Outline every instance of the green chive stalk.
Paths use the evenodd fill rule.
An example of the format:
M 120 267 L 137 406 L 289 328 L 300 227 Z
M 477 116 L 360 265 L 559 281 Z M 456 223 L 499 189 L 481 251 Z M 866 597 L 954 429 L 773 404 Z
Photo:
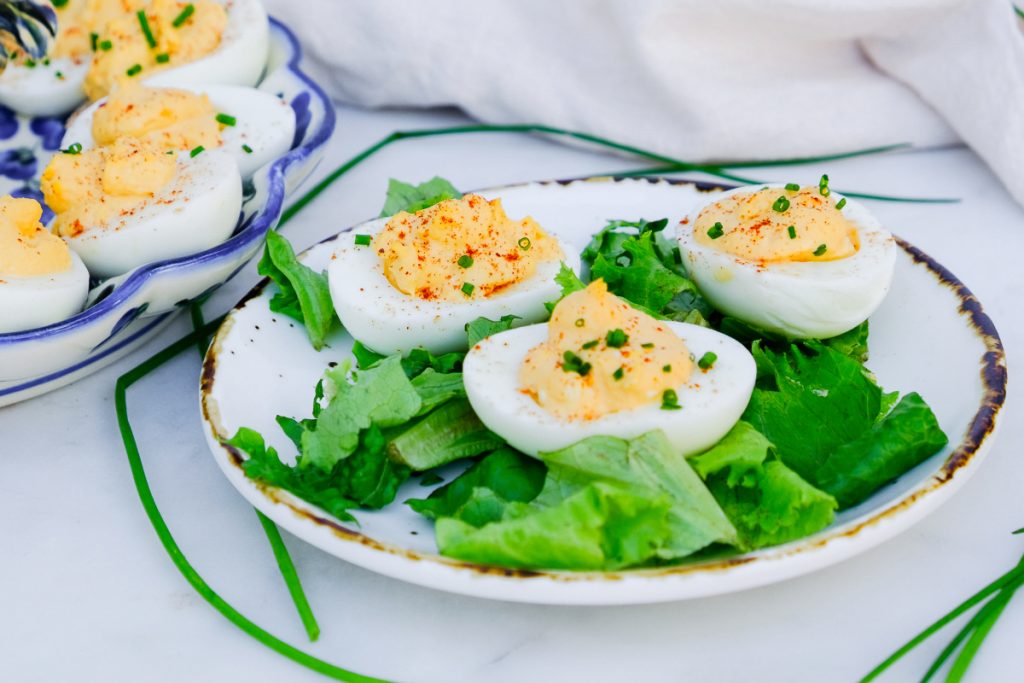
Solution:
M 289 552 L 276 525 L 260 511 L 254 508 L 271 548 L 284 582 L 310 641 L 314 642 L 319 638 L 320 628 L 309 603 Z M 196 346 L 201 362 L 205 359 L 205 355 L 209 345 L 209 336 L 201 332 L 205 326 L 202 306 L 209 295 L 194 301 L 190 306 L 190 315 L 194 333 L 196 337 Z
M 866 155 L 875 154 L 906 148 L 906 144 L 889 145 L 830 155 L 784 159 L 703 163 L 688 162 L 594 135 L 549 126 L 533 124 L 491 125 L 478 124 L 472 125 L 417 130 L 395 131 L 374 143 L 338 167 L 281 213 L 279 227 L 283 227 L 294 216 L 342 176 L 383 149 L 399 141 L 418 138 L 481 133 L 508 133 L 552 136 L 573 139 L 638 157 L 661 164 L 657 168 L 613 173 L 608 175 L 649 175 L 690 171 L 703 173 L 745 184 L 756 184 L 762 181 L 729 173 L 726 169 L 732 168 L 784 166 L 831 161 Z M 960 201 L 952 198 L 910 198 L 848 192 L 843 192 L 848 196 L 885 201 L 936 203 L 947 203 Z
M 1024 583 L 1024 556 L 1018 565 L 989 584 L 931 624 L 868 673 L 859 683 L 868 683 L 874 680 L 904 656 L 950 623 L 991 597 L 954 637 L 938 656 L 924 676 L 922 683 L 931 680 L 958 648 L 963 646 L 953 663 L 947 676 L 947 683 L 959 683 L 986 637 L 1018 588 Z

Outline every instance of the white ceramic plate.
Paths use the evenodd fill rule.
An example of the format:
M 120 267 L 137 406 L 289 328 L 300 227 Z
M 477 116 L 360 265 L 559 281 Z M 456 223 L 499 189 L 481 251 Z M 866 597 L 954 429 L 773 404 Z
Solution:
M 797 542 L 730 558 L 663 569 L 600 573 L 538 572 L 485 567 L 438 556 L 430 523 L 399 502 L 412 497 L 423 497 L 430 491 L 413 481 L 401 488 L 396 502 L 381 512 L 356 512 L 360 525 L 345 524 L 283 491 L 257 484 L 243 476 L 238 453 L 219 443 L 243 425 L 260 431 L 283 455 L 294 455 L 294 448 L 273 421 L 276 415 L 308 417 L 314 386 L 329 363 L 347 358 L 352 339 L 339 331 L 321 353 L 313 351 L 301 326 L 269 311 L 266 281 L 260 284 L 233 310 L 219 331 L 205 361 L 201 393 L 202 415 L 211 451 L 227 478 L 252 504 L 290 532 L 336 556 L 381 574 L 437 589 L 501 600 L 558 604 L 623 604 L 667 601 L 732 592 L 793 577 L 839 562 L 896 535 L 934 510 L 956 490 L 978 466 L 990 445 L 1006 390 L 1005 358 L 997 333 L 975 298 L 954 276 L 913 247 L 902 242 L 891 295 L 871 319 L 871 366 L 886 390 L 919 391 L 933 407 L 951 445 L 857 507 L 843 512 L 829 529 Z M 533 183 L 482 191 L 488 197 L 500 196 L 510 216 L 530 215 L 578 249 L 610 218 L 669 218 L 674 225 L 710 187 L 677 180 L 604 179 Z M 303 262 L 316 269 L 324 269 L 333 250 L 333 237 L 303 253 Z

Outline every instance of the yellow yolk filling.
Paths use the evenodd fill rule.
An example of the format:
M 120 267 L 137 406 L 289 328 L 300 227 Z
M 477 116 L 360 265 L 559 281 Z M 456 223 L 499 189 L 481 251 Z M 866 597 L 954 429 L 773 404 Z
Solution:
M 401 212 L 392 217 L 373 240 L 372 247 L 381 259 L 384 274 L 394 287 L 405 294 L 429 301 L 462 301 L 492 296 L 532 276 L 540 263 L 562 259 L 563 255 L 557 241 L 549 235 L 530 217 L 515 221 L 506 215 L 499 199 L 489 201 L 477 195 L 468 195 L 463 198 L 447 200 L 413 214 Z
M 97 145 L 108 145 L 123 137 L 130 137 L 166 150 L 191 150 L 198 146 L 208 149 L 221 146 L 220 125 L 216 120 L 216 112 L 208 97 L 181 90 L 149 88 L 132 85 L 117 90 L 95 111 L 91 133 Z
M 112 145 L 75 154 L 56 154 L 42 174 L 41 187 L 47 204 L 56 214 L 53 229 L 60 235 L 72 238 L 91 228 L 105 225 L 111 219 L 130 215 L 171 181 L 176 174 L 177 164 L 175 155 L 167 155 L 163 149 L 140 142 L 132 138 L 121 138 Z
M 92 55 L 92 34 L 101 34 L 108 23 L 144 8 L 147 4 L 146 0 L 69 0 L 66 4 L 56 9 L 58 22 L 58 32 L 51 53 L 51 57 L 78 59 Z
M 695 239 L 699 243 L 747 260 L 766 262 L 798 262 L 835 260 L 849 257 L 859 250 L 859 240 L 856 228 L 842 213 L 831 196 L 822 196 L 816 187 L 805 187 L 795 192 L 781 188 L 767 188 L 749 193 L 734 193 L 703 209 L 693 225 Z
M 25 198 L 1 197 L 0 202 L 0 277 L 29 277 L 54 274 L 69 270 L 73 266 L 68 246 L 63 240 L 46 229 L 40 222 L 42 211 L 40 204 L 34 200 Z
M 85 94 L 91 99 L 97 99 L 134 78 L 143 78 L 155 71 L 193 61 L 210 53 L 218 47 L 227 22 L 227 14 L 223 5 L 207 0 L 180 2 L 176 0 L 152 0 L 145 8 L 148 26 L 157 45 L 150 46 L 138 16 L 132 11 L 106 23 L 98 38 L 100 47 L 93 55 L 93 61 L 84 83 Z M 174 25 L 188 5 L 194 9 L 178 26 Z M 158 62 L 158 55 L 166 55 L 166 61 Z M 104 41 L 109 41 L 109 49 L 102 49 Z
M 603 280 L 596 280 L 584 289 L 568 295 L 555 307 L 548 325 L 548 339 L 528 352 L 520 369 L 519 380 L 521 388 L 548 412 L 564 420 L 588 420 L 662 401 L 666 390 L 676 390 L 687 381 L 693 371 L 693 361 L 685 344 L 665 323 L 637 310 L 618 297 L 609 293 Z

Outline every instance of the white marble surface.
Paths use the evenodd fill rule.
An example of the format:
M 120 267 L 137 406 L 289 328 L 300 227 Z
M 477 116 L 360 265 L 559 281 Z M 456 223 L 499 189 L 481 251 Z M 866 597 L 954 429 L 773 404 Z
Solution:
M 1011 396 L 997 444 L 979 473 L 941 510 L 896 540 L 838 566 L 772 587 L 691 602 L 628 608 L 553 608 L 490 602 L 439 593 L 372 575 L 286 536 L 323 632 L 319 643 L 307 644 L 255 515 L 217 470 L 202 440 L 197 411 L 198 356 L 188 352 L 136 386 L 129 397 L 133 420 L 154 492 L 180 545 L 212 586 L 245 613 L 283 639 L 356 671 L 400 681 L 847 681 L 856 679 L 931 620 L 1017 562 L 1023 541 L 1009 532 L 1024 525 L 1024 462 L 1017 448 L 1024 426 Z M 325 679 L 266 649 L 235 628 L 194 593 L 165 555 L 139 504 L 117 432 L 112 402 L 115 377 L 188 329 L 180 319 L 150 347 L 69 388 L 0 411 L 0 681 L 316 681 Z M 1020 299 L 1024 286 L 1024 214 L 972 153 L 959 149 L 890 155 L 787 170 L 750 170 L 756 178 L 812 181 L 826 169 L 839 189 L 963 197 L 961 204 L 942 206 L 872 203 L 881 220 L 948 266 L 980 297 L 1002 334 L 1013 367 L 1024 338 Z M 353 171 L 286 228 L 286 235 L 300 248 L 379 211 L 388 176 L 417 181 L 439 173 L 463 189 L 535 178 L 568 177 L 637 166 L 633 162 L 507 134 L 402 141 Z M 394 129 L 456 123 L 464 119 L 452 113 L 366 112 L 342 110 L 335 138 L 319 175 Z M 997 682 L 1024 679 L 1018 639 L 1024 627 L 1024 602 L 1013 603 L 977 658 L 969 680 Z M 887 680 L 916 680 L 944 642 L 935 640 L 907 659 Z M 206 306 L 211 316 L 233 304 L 257 279 L 251 266 Z

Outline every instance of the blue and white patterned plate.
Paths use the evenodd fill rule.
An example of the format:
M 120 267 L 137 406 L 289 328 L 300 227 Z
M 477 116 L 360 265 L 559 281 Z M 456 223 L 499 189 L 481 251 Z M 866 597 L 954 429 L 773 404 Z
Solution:
M 314 170 L 335 127 L 335 111 L 324 91 L 300 70 L 301 49 L 292 31 L 271 18 L 271 48 L 266 73 L 258 87 L 287 99 L 296 113 L 296 133 L 290 152 L 258 171 L 245 188 L 243 210 L 233 236 L 224 243 L 195 255 L 150 264 L 118 277 L 94 283 L 86 310 L 64 321 L 38 329 L 0 335 L 0 406 L 20 401 L 67 384 L 106 365 L 146 342 L 192 301 L 208 293 L 234 276 L 260 250 L 266 232 L 277 224 L 285 199 Z M 56 118 L 26 118 L 0 107 L 0 192 L 42 200 L 37 179 L 51 156 L 59 148 L 65 122 Z M 45 210 L 44 221 L 53 215 Z

